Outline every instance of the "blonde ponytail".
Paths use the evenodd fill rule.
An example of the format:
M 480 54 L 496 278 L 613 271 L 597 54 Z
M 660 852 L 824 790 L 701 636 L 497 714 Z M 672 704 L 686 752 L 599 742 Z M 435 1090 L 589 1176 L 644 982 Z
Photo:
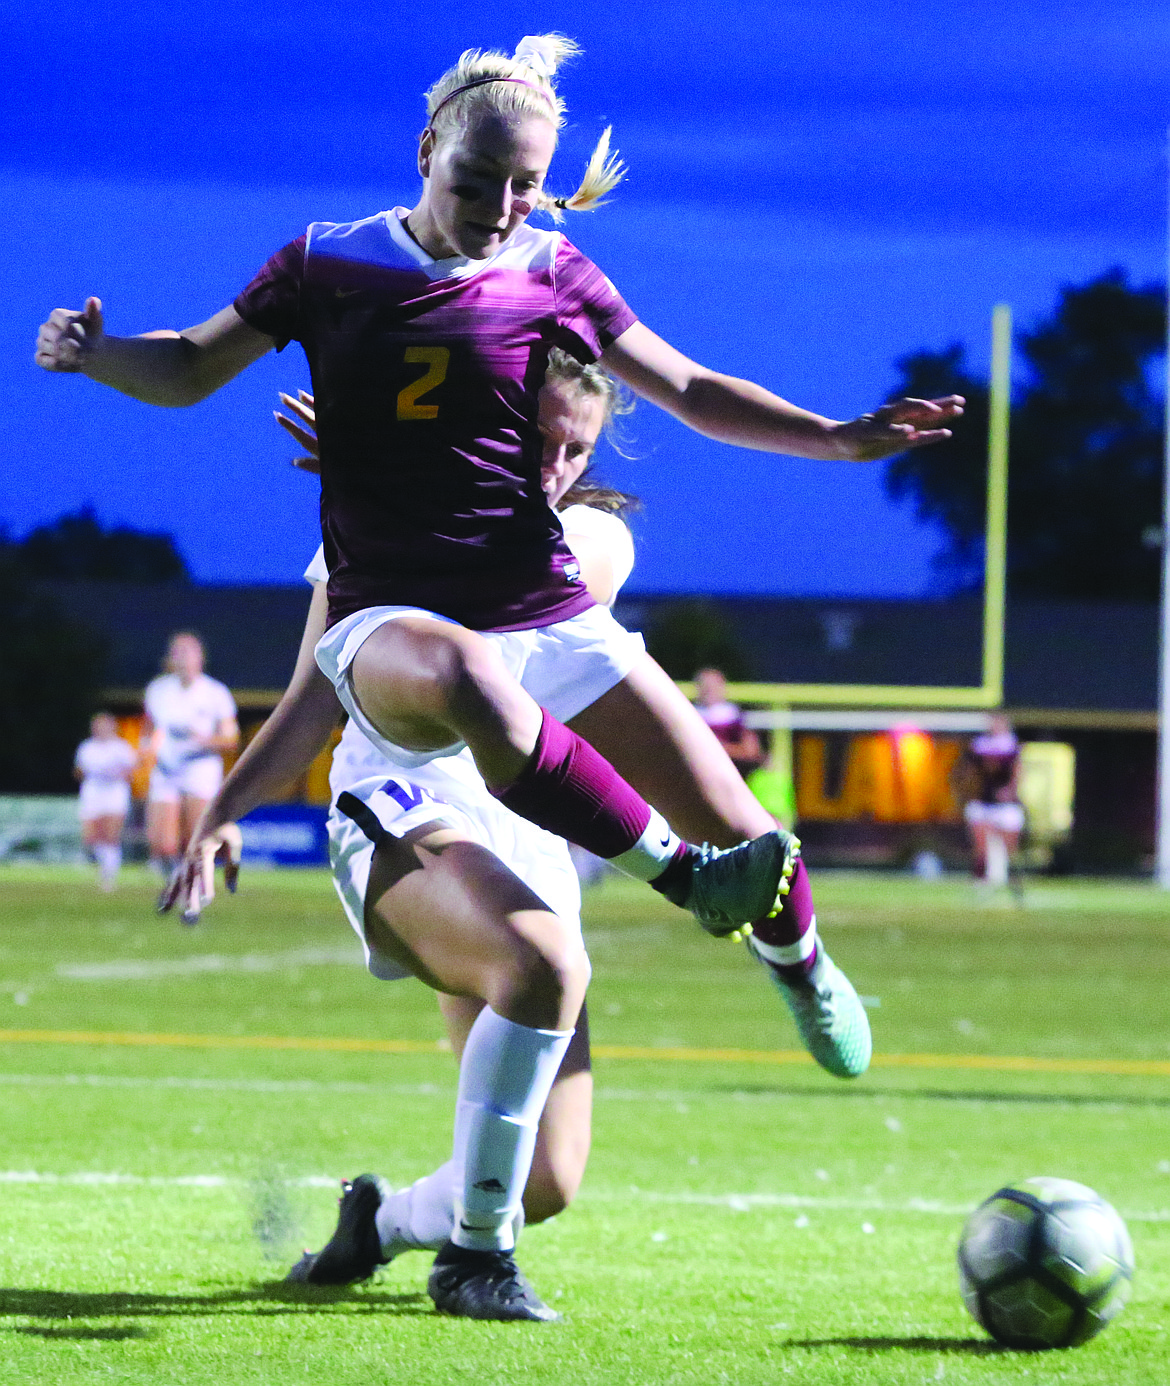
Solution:
M 606 196 L 624 179 L 627 168 L 616 152 L 610 153 L 611 127 L 606 127 L 586 167 L 584 175 L 576 191 L 569 197 L 559 198 L 543 190 L 536 203 L 539 209 L 549 212 L 555 221 L 562 222 L 564 210 L 589 211 L 605 204 Z

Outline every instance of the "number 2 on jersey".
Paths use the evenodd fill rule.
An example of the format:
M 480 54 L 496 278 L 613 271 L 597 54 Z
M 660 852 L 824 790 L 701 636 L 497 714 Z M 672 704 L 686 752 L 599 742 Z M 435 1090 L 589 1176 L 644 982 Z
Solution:
M 438 414 L 438 405 L 418 403 L 422 397 L 438 387 L 446 378 L 449 362 L 450 352 L 447 347 L 406 347 L 404 360 L 408 364 L 426 364 L 428 368 L 425 374 L 401 390 L 397 397 L 397 419 L 401 421 L 435 419 Z

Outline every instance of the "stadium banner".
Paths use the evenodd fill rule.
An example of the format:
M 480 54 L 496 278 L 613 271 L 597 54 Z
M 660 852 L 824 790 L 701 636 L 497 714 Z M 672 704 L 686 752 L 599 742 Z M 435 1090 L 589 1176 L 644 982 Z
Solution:
M 0 861 L 34 861 L 48 863 L 77 863 L 85 860 L 78 809 L 78 796 L 37 795 L 33 796 L 0 796 Z
M 319 806 L 287 803 L 261 806 L 241 820 L 239 824 L 243 839 L 242 860 L 254 867 L 311 867 L 328 866 L 327 809 Z

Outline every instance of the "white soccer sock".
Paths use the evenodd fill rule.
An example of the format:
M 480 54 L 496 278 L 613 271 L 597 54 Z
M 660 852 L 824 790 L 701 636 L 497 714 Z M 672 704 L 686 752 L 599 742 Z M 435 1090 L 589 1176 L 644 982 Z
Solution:
M 103 882 L 112 882 L 116 876 L 120 868 L 122 857 L 122 850 L 120 844 L 104 843 L 95 843 L 92 849 L 93 854 L 99 869 L 99 873 Z
M 656 880 L 673 861 L 681 842 L 664 818 L 651 807 L 649 822 L 638 842 L 626 851 L 610 859 L 610 864 L 628 875 L 645 882 Z
M 761 959 L 776 966 L 796 966 L 806 961 L 814 953 L 817 943 L 816 919 L 814 915 L 807 930 L 796 942 L 786 945 L 766 944 L 752 934 L 750 941 L 751 950 Z
M 456 1119 L 455 1166 L 462 1165 L 461 1203 L 451 1239 L 462 1247 L 478 1250 L 510 1250 L 514 1244 L 513 1221 L 520 1208 L 533 1157 L 540 1117 L 573 1032 L 536 1029 L 514 1024 L 485 1006 L 469 1033 L 461 1064 Z
M 452 1158 L 432 1173 L 417 1180 L 407 1188 L 382 1200 L 376 1216 L 376 1226 L 384 1254 L 391 1257 L 411 1249 L 439 1250 L 452 1235 L 456 1197 L 461 1180 L 457 1162 Z
M 994 886 L 1004 886 L 1008 883 L 1009 856 L 1005 839 L 1001 833 L 990 830 L 987 835 L 986 850 L 985 881 Z

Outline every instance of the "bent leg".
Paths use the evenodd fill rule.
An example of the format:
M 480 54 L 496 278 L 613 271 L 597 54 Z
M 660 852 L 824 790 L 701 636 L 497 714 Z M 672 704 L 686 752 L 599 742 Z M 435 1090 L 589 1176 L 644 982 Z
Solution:
M 496 650 L 477 633 L 451 623 L 423 618 L 407 617 L 380 625 L 365 639 L 354 658 L 350 669 L 353 690 L 362 710 L 390 742 L 414 751 L 439 750 L 461 740 L 467 743 L 487 784 L 497 787 L 508 784 L 521 773 L 533 752 L 542 721 L 541 709 L 505 667 Z
M 376 849 L 367 895 L 367 938 L 378 951 L 406 963 L 423 981 L 473 1002 L 485 1002 L 469 1029 L 462 1058 L 453 1152 L 460 1213 L 451 1240 L 460 1247 L 477 1252 L 508 1251 L 513 1243 L 513 1228 L 532 1163 L 540 1117 L 571 1036 L 589 979 L 589 962 L 579 938 L 491 853 L 446 828 L 426 833 L 424 842 L 397 842 L 387 837 Z
M 367 892 L 366 931 L 370 944 L 436 990 L 486 1003 L 505 1019 L 534 1028 L 572 1029 L 589 979 L 589 963 L 578 938 L 490 851 L 448 829 L 439 829 L 416 841 L 385 840 L 375 850 Z
M 337 686 L 373 734 L 412 751 L 428 753 L 466 742 L 490 790 L 516 814 L 611 861 L 629 874 L 653 883 L 686 853 L 667 823 L 590 745 L 538 706 L 505 666 L 496 648 L 474 632 L 434 619 L 404 618 L 378 625 L 363 642 Z

